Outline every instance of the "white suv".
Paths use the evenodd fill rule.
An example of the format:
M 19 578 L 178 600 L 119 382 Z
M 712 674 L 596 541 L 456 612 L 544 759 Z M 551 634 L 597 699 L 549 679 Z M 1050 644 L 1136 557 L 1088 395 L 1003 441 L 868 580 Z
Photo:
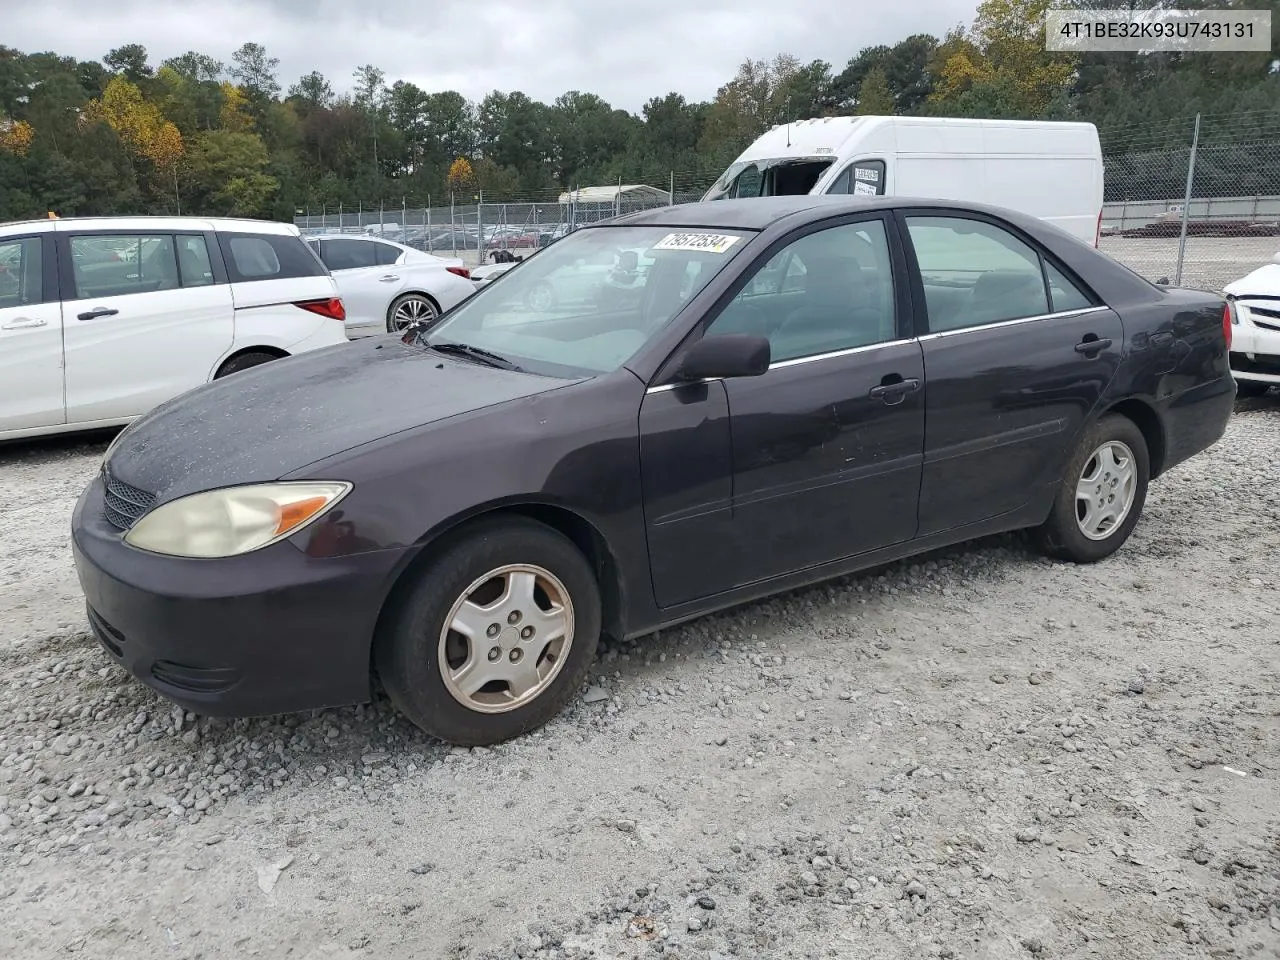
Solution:
M 0 225 L 0 440 L 124 424 L 188 389 L 233 372 L 293 354 L 347 342 L 344 309 L 333 278 L 292 225 L 263 221 L 161 217 L 44 220 Z

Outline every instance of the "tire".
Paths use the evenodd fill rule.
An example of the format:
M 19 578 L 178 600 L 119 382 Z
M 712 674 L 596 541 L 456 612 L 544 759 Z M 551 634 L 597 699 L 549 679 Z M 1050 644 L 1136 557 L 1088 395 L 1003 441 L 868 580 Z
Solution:
M 419 293 L 408 293 L 396 298 L 389 307 L 386 320 L 387 332 L 394 333 L 403 331 L 410 323 L 422 320 L 432 322 L 441 315 L 439 308 L 430 297 Z
M 494 745 L 540 727 L 559 713 L 581 685 L 593 663 L 601 629 L 600 591 L 590 563 L 569 539 L 541 524 L 520 517 L 477 521 L 432 558 L 394 603 L 375 643 L 375 668 L 394 705 L 424 732 L 452 744 L 469 747 Z M 463 633 L 445 626 L 471 620 L 480 643 L 475 651 Z M 567 616 L 544 613 L 550 598 L 558 599 Z M 555 647 L 556 622 L 564 628 L 557 658 L 547 656 Z M 520 683 L 497 678 L 474 690 L 485 677 L 509 677 Z M 524 610 L 530 595 L 540 610 Z M 519 588 L 532 582 L 537 588 L 526 593 Z M 518 567 L 491 580 L 491 574 Z M 516 659 L 516 650 L 530 652 Z M 522 640 L 524 629 L 534 635 Z
M 279 359 L 275 354 L 257 351 L 244 353 L 234 357 L 225 362 L 215 375 L 215 380 L 240 371 Z
M 1150 477 L 1149 451 L 1143 434 L 1130 419 L 1113 414 L 1103 417 L 1087 431 L 1066 467 L 1061 485 L 1047 521 L 1034 532 L 1038 545 L 1048 555 L 1078 563 L 1093 563 L 1110 556 L 1126 542 L 1137 523 L 1144 505 Z M 1099 511 L 1096 500 L 1093 516 L 1088 515 L 1089 501 L 1078 498 L 1078 488 L 1085 486 L 1087 477 L 1091 481 L 1083 492 L 1105 498 Z M 1121 507 L 1127 499 L 1128 508 Z
M 1238 379 L 1235 381 L 1237 396 L 1243 398 L 1252 398 L 1264 396 L 1269 390 L 1272 384 L 1266 382 L 1243 380 Z

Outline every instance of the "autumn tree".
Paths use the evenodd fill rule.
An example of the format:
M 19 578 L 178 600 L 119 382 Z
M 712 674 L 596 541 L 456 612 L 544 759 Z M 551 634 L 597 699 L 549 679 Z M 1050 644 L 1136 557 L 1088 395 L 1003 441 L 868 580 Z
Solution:
M 27 155 L 34 140 L 35 133 L 31 124 L 25 121 L 16 121 L 5 119 L 0 119 L 0 150 L 16 156 L 22 157 Z
M 220 86 L 222 101 L 219 112 L 219 127 L 223 130 L 238 132 L 248 132 L 254 129 L 254 120 L 250 112 L 249 100 L 243 89 L 229 82 L 223 81 Z
M 466 157 L 457 157 L 450 166 L 447 176 L 447 183 L 450 190 L 461 192 L 470 188 L 475 182 L 475 175 L 471 164 Z
M 168 172 L 183 154 L 182 137 L 176 126 L 166 119 L 157 105 L 144 99 L 138 87 L 120 75 L 109 81 L 101 99 L 90 100 L 84 108 L 84 117 L 89 122 L 102 122 L 112 129 L 133 154 L 151 162 L 157 169 Z
M 983 0 L 969 31 L 955 31 L 946 37 L 934 56 L 934 68 L 938 82 L 929 100 L 935 105 L 972 115 L 1043 117 L 1050 104 L 1065 97 L 1073 77 L 1077 57 L 1045 50 L 1045 21 L 1053 0 Z

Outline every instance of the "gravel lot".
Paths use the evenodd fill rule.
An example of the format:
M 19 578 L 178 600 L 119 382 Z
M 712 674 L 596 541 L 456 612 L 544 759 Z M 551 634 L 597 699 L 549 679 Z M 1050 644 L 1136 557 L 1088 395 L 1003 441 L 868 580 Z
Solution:
M 494 750 L 451 750 L 418 735 L 386 705 L 232 723 L 186 716 L 126 677 L 88 637 L 65 537 L 71 506 L 105 449 L 105 440 L 52 442 L 0 448 L 0 648 L 7 665 L 0 687 L 0 957 L 593 957 L 775 958 L 1272 957 L 1280 955 L 1280 566 L 1280 397 L 1243 403 L 1222 443 L 1157 483 L 1133 540 L 1115 559 L 1092 568 L 1046 562 L 1015 537 L 1001 537 L 754 605 L 604 652 L 590 690 L 549 728 Z
M 1192 236 L 1187 238 L 1182 283 L 1186 286 L 1198 287 L 1218 292 L 1227 284 L 1270 262 L 1280 249 L 1280 237 L 1217 238 Z M 1148 279 L 1154 281 L 1166 276 L 1175 279 L 1179 238 L 1128 238 L 1113 236 L 1100 238 L 1100 249 Z

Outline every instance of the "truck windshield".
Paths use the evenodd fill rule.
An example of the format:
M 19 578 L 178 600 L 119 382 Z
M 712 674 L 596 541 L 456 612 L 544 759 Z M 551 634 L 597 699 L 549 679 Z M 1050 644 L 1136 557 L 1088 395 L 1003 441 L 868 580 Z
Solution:
M 810 193 L 820 177 L 833 162 L 833 157 L 787 157 L 748 161 L 739 161 L 730 165 L 704 197 L 704 201 L 733 198 L 784 195 L 804 195 Z

